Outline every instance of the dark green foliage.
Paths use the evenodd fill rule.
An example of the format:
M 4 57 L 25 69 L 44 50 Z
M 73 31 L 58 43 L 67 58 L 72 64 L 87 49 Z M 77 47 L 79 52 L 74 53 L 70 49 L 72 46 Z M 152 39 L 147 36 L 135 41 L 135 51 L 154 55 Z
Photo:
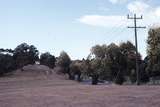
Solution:
M 149 82 L 149 75 L 146 71 L 147 63 L 146 64 L 144 60 L 140 65 L 140 79 L 142 83 L 146 83 Z
M 86 78 L 91 76 L 92 70 L 91 64 L 91 60 L 89 58 L 85 60 L 85 59 L 82 60 L 81 65 L 81 70 L 82 78 Z
M 73 79 L 72 78 L 70 71 L 70 67 L 69 67 L 71 63 L 71 59 L 70 58 L 66 52 L 62 51 L 60 54 L 60 56 L 58 57 L 56 65 L 62 68 L 63 68 L 62 74 L 63 73 L 67 73 L 69 75 L 69 79 Z
M 14 62 L 13 56 L 12 56 L 8 54 L 6 54 L 0 53 L 0 76 L 2 76 L 6 74 L 11 72 L 16 69 L 15 64 L 15 60 Z
M 120 46 L 119 46 L 122 53 L 127 56 L 130 52 L 135 52 L 136 50 L 135 46 L 129 41 L 125 42 L 120 43 Z
M 66 52 L 62 51 L 60 54 L 60 56 L 59 56 L 57 61 L 57 65 L 63 67 L 69 67 L 70 63 L 71 63 L 71 59 L 70 58 Z
M 101 59 L 105 57 L 105 53 L 106 53 L 107 46 L 105 45 L 99 46 L 101 45 L 95 45 L 97 46 L 93 46 L 91 49 L 91 53 L 94 54 L 95 57 L 97 58 L 101 58 Z
M 148 46 L 147 49 L 148 58 L 147 67 L 146 69 L 150 76 L 153 77 L 160 76 L 160 28 L 153 28 L 155 29 L 150 29 L 148 33 L 149 33 L 149 35 L 147 41 Z
M 16 62 L 16 66 L 19 68 L 20 68 L 28 64 L 35 64 L 35 60 L 36 61 L 40 58 L 38 57 L 39 53 L 36 47 L 32 45 L 29 46 L 28 44 L 24 43 L 23 43 L 19 45 L 15 48 L 13 55 L 14 58 Z
M 137 74 L 135 70 L 136 70 L 136 49 L 134 45 L 129 41 L 125 42 L 127 43 L 124 42 L 120 44 L 120 49 L 122 54 L 124 55 L 126 63 L 125 71 L 124 75 L 130 79 L 132 83 L 135 83 L 136 81 L 136 76 Z M 140 64 L 142 60 L 141 61 L 141 56 L 139 53 L 138 58 L 138 60 L 139 66 Z
M 90 61 L 92 70 L 90 71 L 92 74 L 93 75 L 98 75 L 98 79 L 106 80 L 116 82 L 114 83 L 122 85 L 124 81 L 125 83 L 125 78 L 128 77 L 129 77 L 132 83 L 136 82 L 136 75 L 135 68 L 136 62 L 135 64 L 136 58 L 136 52 L 135 47 L 131 42 L 127 41 L 125 44 L 125 42 L 120 44 L 119 46 L 113 43 L 107 46 L 108 45 L 101 45 L 103 46 L 97 45 L 93 47 L 92 46 L 91 52 L 93 56 Z M 141 58 L 140 53 L 138 57 L 139 61 L 139 65 L 141 62 Z M 143 77 L 144 79 L 144 74 Z
M 101 59 L 97 58 L 98 59 L 93 59 L 90 61 L 91 67 L 90 75 L 92 78 L 92 85 L 97 85 L 98 83 L 99 77 L 102 72 L 103 72 L 103 68 L 101 63 Z
M 96 57 L 93 59 L 92 59 L 91 63 L 92 67 L 92 71 L 93 75 L 98 75 L 97 77 L 100 79 L 106 80 L 113 81 L 116 83 L 121 84 L 124 82 L 124 77 L 123 72 L 126 66 L 126 61 L 125 57 L 122 53 L 120 47 L 113 43 L 109 45 L 108 46 L 104 45 L 101 46 L 97 45 L 91 49 L 92 54 Z
M 41 54 L 40 59 L 40 63 L 41 65 L 45 65 L 51 68 L 54 68 L 55 66 L 55 61 L 56 61 L 55 57 L 48 52 Z
M 124 75 L 122 75 L 125 64 L 126 63 L 123 55 L 120 50 L 120 48 L 116 45 L 112 43 L 112 44 L 109 45 L 108 48 L 107 52 L 108 58 L 110 61 L 111 76 L 111 80 L 114 80 L 114 82 L 116 78 L 116 81 L 121 80 L 117 78 L 121 78 L 119 77 L 124 78 L 122 77 L 120 77 Z
M 70 69 L 71 79 L 75 79 L 75 76 L 77 76 L 77 79 L 76 77 L 77 81 L 81 81 L 81 71 L 82 67 L 81 69 L 82 65 L 82 61 L 76 60 L 77 61 L 72 61 L 72 63 L 70 65 Z
M 8 53 L 13 54 L 14 50 L 10 49 L 5 49 L 1 48 L 0 51 L 1 53 L 5 52 Z
M 92 77 L 92 85 L 97 85 L 98 84 L 98 80 L 99 76 L 98 74 L 93 74 Z
M 127 41 L 128 42 L 124 42 L 119 45 L 112 43 L 109 45 L 97 45 L 93 47 L 92 46 L 91 52 L 87 58 L 85 61 L 85 59 L 81 60 L 76 60 L 72 61 L 67 53 L 63 51 L 57 59 L 52 55 L 48 52 L 41 54 L 40 58 L 40 61 L 38 56 L 40 54 L 39 53 L 36 47 L 32 45 L 29 45 L 25 43 L 23 43 L 17 46 L 14 50 L 10 49 L 0 49 L 0 75 L 3 75 L 12 71 L 16 69 L 17 68 L 21 68 L 26 65 L 29 64 L 35 64 L 35 62 L 39 60 L 41 65 L 45 65 L 51 68 L 54 68 L 55 66 L 59 67 L 61 72 L 65 74 L 66 72 L 69 76 L 69 79 L 75 79 L 75 76 L 78 76 L 77 80 L 81 82 L 82 76 L 83 75 L 87 75 L 88 77 L 92 77 L 92 84 L 94 85 L 98 84 L 98 81 L 104 80 L 111 81 L 117 84 L 122 85 L 126 80 L 130 80 L 132 82 L 130 83 L 135 83 L 137 79 L 136 76 L 137 74 L 135 70 L 136 68 L 136 48 L 131 42 Z M 160 28 L 156 29 L 151 29 L 149 32 L 149 36 L 147 41 L 148 45 L 148 55 L 143 61 L 140 54 L 138 54 L 139 74 L 141 83 L 145 83 L 149 81 L 150 77 L 153 77 L 160 76 Z
M 117 74 L 116 78 L 114 82 L 117 84 L 122 85 L 125 80 L 124 77 L 123 71 L 119 71 Z

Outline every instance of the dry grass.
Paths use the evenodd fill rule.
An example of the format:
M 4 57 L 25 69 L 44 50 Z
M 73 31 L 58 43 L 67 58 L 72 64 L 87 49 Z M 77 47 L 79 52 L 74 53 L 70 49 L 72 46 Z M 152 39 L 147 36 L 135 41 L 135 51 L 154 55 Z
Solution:
M 14 76 L 8 77 L 0 78 L 0 107 L 160 107 L 160 87 L 158 86 L 127 86 L 105 85 L 100 85 L 96 86 L 86 85 L 81 84 L 74 81 L 67 80 L 62 76 L 58 75 L 54 73 L 51 75 L 45 75 L 42 72 L 40 76 L 39 73 L 35 73 L 33 77 L 30 71 L 25 70 L 25 72 L 21 73 L 22 72 L 17 72 Z M 32 68 L 32 73 L 33 71 L 35 72 L 37 70 L 33 69 Z

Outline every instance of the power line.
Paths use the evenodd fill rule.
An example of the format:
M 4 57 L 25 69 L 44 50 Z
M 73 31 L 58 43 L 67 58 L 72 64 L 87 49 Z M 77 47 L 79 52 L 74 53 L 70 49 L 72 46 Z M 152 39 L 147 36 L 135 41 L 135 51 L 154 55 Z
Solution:
M 113 39 L 113 35 L 114 37 L 114 41 L 116 37 L 119 36 L 121 36 L 119 35 L 125 31 L 123 25 L 124 24 L 122 24 L 118 22 L 119 23 L 114 24 L 116 25 L 112 27 L 110 31 L 107 32 L 108 37 L 109 36 L 107 40 L 110 41 Z
M 143 18 L 142 14 L 141 17 L 137 17 L 135 13 L 133 17 L 130 17 L 128 14 L 127 18 L 130 19 L 134 20 L 134 26 L 128 26 L 128 28 L 133 28 L 135 33 L 135 39 L 136 53 L 136 75 L 137 79 L 136 84 L 139 85 L 140 85 L 139 71 L 138 57 L 138 48 L 137 35 L 137 29 L 143 28 L 147 28 L 145 27 L 137 26 L 137 19 L 143 19 Z

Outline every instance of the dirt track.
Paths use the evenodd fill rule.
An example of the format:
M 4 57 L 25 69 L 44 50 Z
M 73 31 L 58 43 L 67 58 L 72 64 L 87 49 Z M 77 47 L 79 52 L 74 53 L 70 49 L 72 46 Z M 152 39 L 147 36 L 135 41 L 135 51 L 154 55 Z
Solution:
M 0 107 L 160 107 L 160 87 L 158 86 L 127 86 L 105 85 L 97 85 L 99 86 L 84 85 L 73 81 L 67 80 L 66 80 L 62 77 L 55 74 L 48 76 L 36 76 L 32 77 L 20 76 L 16 76 L 10 77 L 0 78 Z

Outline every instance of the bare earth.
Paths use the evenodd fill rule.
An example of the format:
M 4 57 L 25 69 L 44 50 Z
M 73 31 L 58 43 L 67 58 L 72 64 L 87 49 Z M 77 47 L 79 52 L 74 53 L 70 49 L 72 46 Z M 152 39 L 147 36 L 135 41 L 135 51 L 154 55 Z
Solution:
M 38 73 L 37 72 L 31 75 L 31 72 L 26 72 L 27 70 L 22 73 L 18 72 L 13 76 L 0 78 L 0 107 L 160 107 L 160 86 L 127 86 L 107 85 L 100 85 L 96 86 L 88 85 L 81 84 L 74 81 L 66 80 L 64 76 L 57 75 L 56 73 L 51 74 L 53 75 L 48 75 L 48 76 L 43 73 L 42 73 L 44 69 L 42 69 L 40 74 Z M 34 69 L 28 69 L 28 71 L 33 71 L 37 71 Z

